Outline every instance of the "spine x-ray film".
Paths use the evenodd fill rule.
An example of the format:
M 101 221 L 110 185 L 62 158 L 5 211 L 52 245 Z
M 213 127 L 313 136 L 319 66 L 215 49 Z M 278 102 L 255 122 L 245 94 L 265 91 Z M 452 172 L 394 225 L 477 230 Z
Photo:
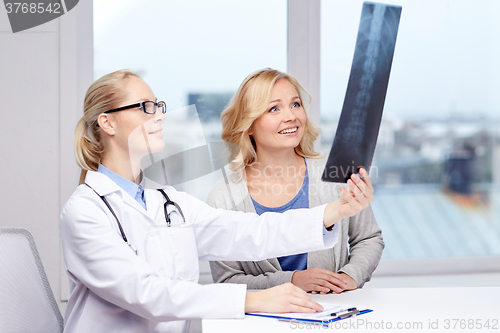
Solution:
M 324 181 L 335 182 L 345 182 L 362 167 L 369 171 L 373 157 L 381 120 L 396 41 L 402 7 L 398 6 L 367 2 L 364 1 L 352 65 L 345 98 L 336 134 L 322 178 Z

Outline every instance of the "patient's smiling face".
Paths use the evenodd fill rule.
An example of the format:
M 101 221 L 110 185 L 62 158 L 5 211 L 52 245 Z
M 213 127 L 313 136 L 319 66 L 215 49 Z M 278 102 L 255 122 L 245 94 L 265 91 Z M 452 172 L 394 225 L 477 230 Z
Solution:
M 295 86 L 286 79 L 279 79 L 274 85 L 271 93 L 271 97 L 266 111 L 258 118 L 254 121 L 248 133 L 253 136 L 257 147 L 257 152 L 261 149 L 273 151 L 280 150 L 293 149 L 299 145 L 304 133 L 304 127 L 307 120 L 300 96 Z

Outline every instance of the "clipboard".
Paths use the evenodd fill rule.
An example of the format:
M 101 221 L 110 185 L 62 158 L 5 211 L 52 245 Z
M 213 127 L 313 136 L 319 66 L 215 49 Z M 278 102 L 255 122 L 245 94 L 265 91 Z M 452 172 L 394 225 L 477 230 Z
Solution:
M 292 322 L 311 323 L 326 326 L 330 323 L 338 321 L 355 317 L 364 314 L 369 313 L 374 311 L 370 309 L 366 309 L 364 310 L 360 310 L 355 314 L 348 316 L 342 316 L 333 317 L 330 319 L 310 319 L 300 318 L 288 317 L 285 312 L 282 316 L 272 315 L 268 315 L 264 313 L 246 313 L 246 315 L 261 317 L 273 318 L 282 321 L 289 322 L 294 323 Z

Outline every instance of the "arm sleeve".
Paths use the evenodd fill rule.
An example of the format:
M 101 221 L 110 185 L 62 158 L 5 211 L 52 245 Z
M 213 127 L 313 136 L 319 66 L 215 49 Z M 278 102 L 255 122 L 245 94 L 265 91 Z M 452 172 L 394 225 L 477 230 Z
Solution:
M 286 283 L 291 281 L 294 272 L 277 270 L 273 269 L 269 271 L 264 271 L 259 267 L 257 262 L 253 263 L 248 262 L 244 263 L 239 261 L 211 261 L 210 266 L 212 277 L 215 283 L 247 284 L 248 289 L 256 290 L 269 288 Z M 209 195 L 207 200 L 207 204 L 214 208 L 229 209 L 233 207 L 228 198 L 226 198 L 216 186 Z
M 219 283 L 225 283 L 246 284 L 248 289 L 253 289 L 253 290 L 270 288 L 284 283 L 291 282 L 294 271 L 256 272 L 246 271 L 241 262 L 237 261 L 211 261 L 210 266 L 214 282 Z
M 320 250 L 334 246 L 337 241 L 339 232 L 337 226 L 323 236 L 323 218 L 326 205 L 319 206 L 311 209 L 300 209 L 290 210 L 283 213 L 265 213 L 260 216 L 254 213 L 246 213 L 213 208 L 201 201 L 186 194 L 187 198 L 186 206 L 190 207 L 189 212 L 198 248 L 198 255 L 201 260 L 261 260 L 269 258 Z
M 355 280 L 359 288 L 371 279 L 371 275 L 378 265 L 384 248 L 384 244 L 381 230 L 376 221 L 370 206 L 349 219 L 349 259 L 347 264 L 342 267 L 339 271 L 347 274 Z
M 110 217 L 94 201 L 83 199 L 69 201 L 63 209 L 60 220 L 63 250 L 67 269 L 71 279 L 76 278 L 79 285 L 75 288 L 84 286 L 104 300 L 149 320 L 158 321 L 204 318 L 243 318 L 244 308 L 246 293 L 246 285 L 225 285 L 215 284 L 203 286 L 193 282 L 169 279 L 161 276 L 143 259 L 134 253 L 110 224 Z

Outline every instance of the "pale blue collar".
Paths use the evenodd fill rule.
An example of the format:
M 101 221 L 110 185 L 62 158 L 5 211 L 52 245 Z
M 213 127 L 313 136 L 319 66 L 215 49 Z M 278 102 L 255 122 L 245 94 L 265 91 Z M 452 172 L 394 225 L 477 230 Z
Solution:
M 142 174 L 142 169 L 141 172 L 141 181 L 140 185 L 137 184 L 115 173 L 107 168 L 100 163 L 97 171 L 105 175 L 113 181 L 119 186 L 133 198 L 139 202 L 144 208 L 145 204 L 145 200 L 142 194 L 144 190 L 144 178 Z M 141 195 L 137 196 L 139 192 Z

